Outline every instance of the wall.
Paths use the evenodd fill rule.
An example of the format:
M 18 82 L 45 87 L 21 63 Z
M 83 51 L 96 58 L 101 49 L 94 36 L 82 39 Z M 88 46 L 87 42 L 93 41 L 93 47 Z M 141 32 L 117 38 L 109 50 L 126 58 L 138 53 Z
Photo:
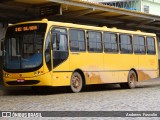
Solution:
M 144 5 L 149 6 L 149 14 L 159 15 L 160 17 L 160 11 L 159 13 L 160 9 L 160 0 L 159 1 L 157 0 L 142 0 L 141 6 L 142 8 L 141 7 L 143 13 L 144 11 Z M 153 1 L 154 1 L 154 2 L 153 3 Z
M 149 6 L 149 14 L 153 14 L 158 15 L 160 16 L 160 11 L 159 13 L 160 9 L 160 0 L 135 0 L 135 2 L 136 6 L 135 4 L 137 11 L 145 12 L 144 11 L 144 5 Z M 106 2 L 104 1 L 109 2 L 118 1 L 116 2 L 125 1 L 127 0 L 87 0 L 85 1 L 94 2 Z

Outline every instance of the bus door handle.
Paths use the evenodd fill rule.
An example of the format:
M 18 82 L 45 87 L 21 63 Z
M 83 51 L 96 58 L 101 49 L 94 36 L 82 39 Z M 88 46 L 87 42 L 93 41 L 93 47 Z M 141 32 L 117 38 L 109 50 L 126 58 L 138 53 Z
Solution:
M 72 52 L 72 54 L 79 55 L 81 53 L 77 52 Z

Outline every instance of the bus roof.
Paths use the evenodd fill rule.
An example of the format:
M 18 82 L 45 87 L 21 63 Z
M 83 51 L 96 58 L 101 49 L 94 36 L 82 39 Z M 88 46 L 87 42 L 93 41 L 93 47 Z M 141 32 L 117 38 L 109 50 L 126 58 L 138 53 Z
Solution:
M 23 22 L 11 25 L 12 26 L 23 24 L 34 23 L 46 23 L 50 26 L 54 26 L 52 25 L 57 26 L 63 27 L 74 28 L 82 29 L 91 30 L 95 30 L 100 31 L 113 32 L 117 33 L 132 34 L 142 35 L 149 36 L 156 36 L 156 34 L 152 33 L 143 32 L 139 30 L 135 31 L 130 30 L 118 29 L 115 27 L 109 28 L 106 26 L 100 27 L 96 26 L 84 25 L 78 24 L 68 23 L 62 22 L 48 21 L 47 19 L 43 19 L 39 21 L 31 21 Z

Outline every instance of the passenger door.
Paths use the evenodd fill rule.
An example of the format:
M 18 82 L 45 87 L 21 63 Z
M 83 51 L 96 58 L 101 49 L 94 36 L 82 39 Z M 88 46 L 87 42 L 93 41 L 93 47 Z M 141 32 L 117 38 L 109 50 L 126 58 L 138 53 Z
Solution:
M 68 85 L 70 84 L 70 79 L 69 81 L 70 75 L 68 74 L 69 68 L 69 63 L 68 54 L 69 56 L 68 48 L 68 44 L 67 29 L 63 28 L 56 27 L 52 29 L 52 41 L 51 39 L 52 47 L 52 69 L 53 67 L 52 72 L 53 82 L 52 84 L 57 86 Z
M 52 41 L 53 57 L 53 69 L 57 69 L 55 68 L 62 63 L 68 58 L 68 53 L 69 55 L 68 50 L 68 46 L 67 35 L 64 31 L 66 30 L 61 28 L 58 28 L 58 31 L 57 28 L 55 28 L 54 30 L 53 28 L 52 34 L 53 32 L 52 36 L 53 34 Z

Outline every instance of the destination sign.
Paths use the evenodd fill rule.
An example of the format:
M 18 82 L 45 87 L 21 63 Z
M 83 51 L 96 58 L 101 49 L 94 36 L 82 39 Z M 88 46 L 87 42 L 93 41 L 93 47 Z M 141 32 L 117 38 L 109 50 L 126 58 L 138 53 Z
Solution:
M 20 27 L 16 27 L 15 30 L 15 32 L 30 31 L 34 31 L 38 30 L 38 26 L 36 25 L 32 25 L 34 26 L 25 26 L 21 27 L 20 25 Z

